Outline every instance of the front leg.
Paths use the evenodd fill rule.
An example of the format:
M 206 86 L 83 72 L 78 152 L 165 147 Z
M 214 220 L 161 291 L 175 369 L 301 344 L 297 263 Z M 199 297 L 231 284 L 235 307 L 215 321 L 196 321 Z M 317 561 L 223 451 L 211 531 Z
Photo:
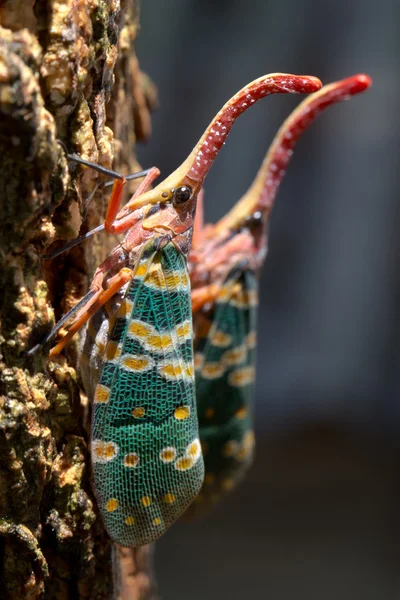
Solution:
M 140 195 L 149 190 L 154 180 L 159 176 L 160 172 L 157 168 L 153 167 L 149 171 L 144 179 L 128 203 L 120 210 L 122 195 L 126 180 L 115 180 L 109 203 L 104 226 L 105 231 L 112 234 L 124 233 L 129 229 L 136 220 L 135 213 L 130 213 L 130 203 Z
M 122 288 L 133 276 L 133 271 L 130 269 L 125 267 L 107 282 L 107 289 L 101 289 L 92 297 L 90 302 L 83 308 L 79 312 L 77 317 L 70 327 L 67 333 L 49 353 L 49 357 L 52 358 L 60 353 L 70 340 L 96 312 Z

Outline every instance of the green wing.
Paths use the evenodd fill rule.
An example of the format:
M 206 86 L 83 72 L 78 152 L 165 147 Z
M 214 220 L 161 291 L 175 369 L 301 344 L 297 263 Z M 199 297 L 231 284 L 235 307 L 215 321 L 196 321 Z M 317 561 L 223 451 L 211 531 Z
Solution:
M 185 259 L 171 242 L 160 251 L 155 252 L 151 245 L 143 255 L 122 303 L 105 351 L 106 358 L 94 396 L 92 431 L 92 456 L 96 494 L 102 517 L 112 539 L 123 546 L 136 547 L 155 541 L 185 510 L 197 494 L 202 485 L 204 470 L 199 438 L 195 398 L 190 291 L 189 281 Z
M 215 303 L 210 323 L 209 332 L 203 316 L 195 316 L 195 340 L 196 390 L 201 443 L 205 462 L 205 477 L 203 487 L 195 502 L 189 510 L 189 514 L 199 514 L 209 509 L 210 505 L 219 499 L 222 494 L 232 489 L 246 470 L 252 459 L 254 447 L 254 437 L 252 421 L 252 406 L 255 370 L 256 321 L 258 281 L 254 272 L 239 266 L 231 271 Z

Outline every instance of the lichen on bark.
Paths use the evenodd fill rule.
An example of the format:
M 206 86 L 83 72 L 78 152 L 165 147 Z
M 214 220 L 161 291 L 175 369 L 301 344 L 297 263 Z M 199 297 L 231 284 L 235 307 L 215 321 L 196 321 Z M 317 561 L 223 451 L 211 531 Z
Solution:
M 1 555 L 0 598 L 106 599 L 116 596 L 113 587 L 113 555 L 118 556 L 101 525 L 91 487 L 88 454 L 88 407 L 79 385 L 79 365 L 76 341 L 58 361 L 47 363 L 45 347 L 31 358 L 25 354 L 86 291 L 93 269 L 115 243 L 111 235 L 95 240 L 50 261 L 41 257 L 102 221 L 108 197 L 101 188 L 104 178 L 94 171 L 68 163 L 60 139 L 71 153 L 127 173 L 139 169 L 134 154 L 136 138 L 150 135 L 149 107 L 155 102 L 154 88 L 146 86 L 133 49 L 138 27 L 138 8 L 135 0 L 42 0 L 18 2 L 6 0 L 0 6 L 0 261 L 0 327 L 0 551 Z M 120 598 L 152 598 L 148 548 L 136 553 L 123 551 Z M 98 188 L 91 204 L 86 200 Z

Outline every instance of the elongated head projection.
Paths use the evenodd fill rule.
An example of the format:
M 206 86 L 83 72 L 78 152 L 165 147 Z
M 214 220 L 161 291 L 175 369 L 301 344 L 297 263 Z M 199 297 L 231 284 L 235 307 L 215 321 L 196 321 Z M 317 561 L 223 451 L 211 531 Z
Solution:
M 178 169 L 152 190 L 138 197 L 135 203 L 131 205 L 132 209 L 149 204 L 161 203 L 171 200 L 177 206 L 182 198 L 189 200 L 187 189 L 191 191 L 191 198 L 197 195 L 218 153 L 225 142 L 230 131 L 236 119 L 251 106 L 266 95 L 281 93 L 311 93 L 320 89 L 322 84 L 318 78 L 310 76 L 300 76 L 288 74 L 275 73 L 258 78 L 244 87 L 227 102 L 211 122 L 191 153 Z
M 294 149 L 302 134 L 327 107 L 346 100 L 368 89 L 372 83 L 371 77 L 364 74 L 358 74 L 325 86 L 301 103 L 284 122 L 274 139 L 258 172 L 249 190 L 226 216 L 218 222 L 215 229 L 219 232 L 236 227 L 246 219 L 259 212 L 266 220 L 273 206 L 279 186 L 285 174 L 293 154 Z

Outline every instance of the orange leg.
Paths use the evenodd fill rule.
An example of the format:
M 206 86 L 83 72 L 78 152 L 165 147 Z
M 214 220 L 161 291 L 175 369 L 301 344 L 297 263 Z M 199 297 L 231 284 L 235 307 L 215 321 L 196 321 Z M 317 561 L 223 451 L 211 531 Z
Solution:
M 123 268 L 120 272 L 109 280 L 107 290 L 100 290 L 96 297 L 95 303 L 90 303 L 89 307 L 86 306 L 81 312 L 76 320 L 72 324 L 66 334 L 50 352 L 49 357 L 51 358 L 59 354 L 66 345 L 75 334 L 89 319 L 103 305 L 111 298 L 132 278 L 133 272 L 131 269 Z
M 147 191 L 150 187 L 153 182 L 160 174 L 159 168 L 152 167 L 134 194 L 129 200 L 126 204 L 121 211 L 121 216 L 124 216 L 123 212 L 127 212 L 131 210 L 131 203 L 141 194 Z
M 210 285 L 199 288 L 192 290 L 191 294 L 192 304 L 192 312 L 194 313 L 201 309 L 206 303 L 210 302 L 214 302 L 218 295 L 220 291 L 221 287 L 216 284 L 210 284 Z
M 117 215 L 119 211 L 122 198 L 123 191 L 126 185 L 127 181 L 124 177 L 123 179 L 116 179 L 114 182 L 110 198 L 105 220 L 104 227 L 107 232 L 111 233 L 110 228 L 115 220 Z
M 104 225 L 104 229 L 110 234 L 122 233 L 128 230 L 132 223 L 132 219 L 137 220 L 136 216 L 132 217 L 129 213 L 130 207 L 130 202 L 149 189 L 154 180 L 159 176 L 160 172 L 157 168 L 153 167 L 147 174 L 145 178 L 141 183 L 135 193 L 126 205 L 119 211 L 122 197 L 122 192 L 126 183 L 126 180 L 115 180 Z

